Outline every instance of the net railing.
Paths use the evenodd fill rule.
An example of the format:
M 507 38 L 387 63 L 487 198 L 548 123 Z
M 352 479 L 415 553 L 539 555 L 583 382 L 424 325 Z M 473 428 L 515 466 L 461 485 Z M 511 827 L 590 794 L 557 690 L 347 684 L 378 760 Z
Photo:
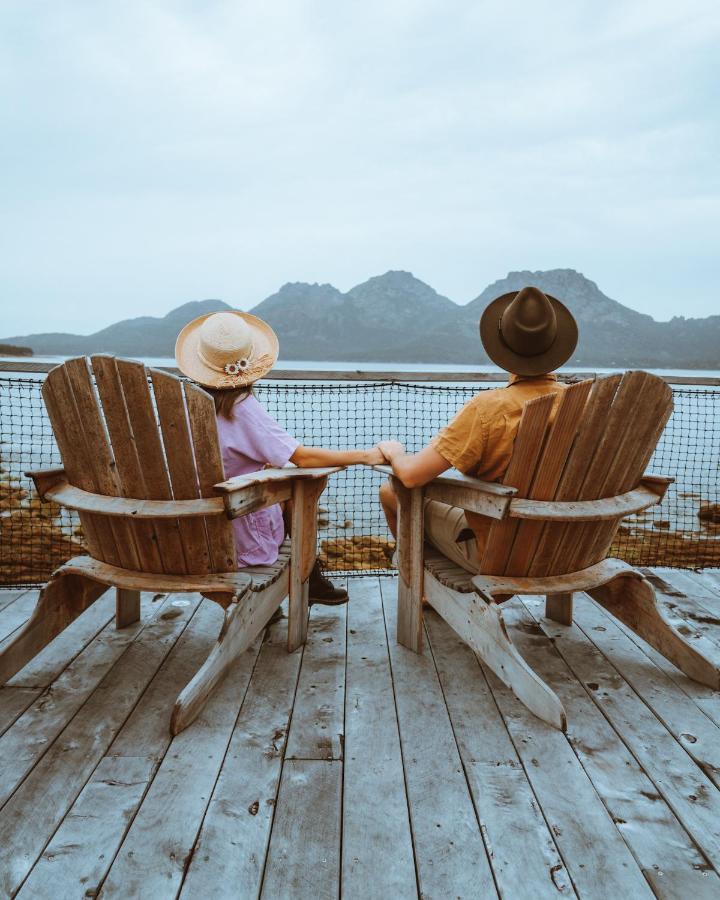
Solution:
M 673 476 L 676 480 L 661 504 L 622 522 L 611 553 L 635 565 L 698 568 L 720 565 L 720 390 L 684 387 L 673 389 L 674 411 L 648 468 L 651 472 Z M 56 567 L 84 550 L 78 517 L 52 503 L 40 501 L 24 471 L 56 467 L 61 461 L 41 396 L 43 377 L 0 375 L 0 586 L 23 587 L 44 583 Z M 303 444 L 339 448 L 371 446 L 381 439 L 398 438 L 411 452 L 420 449 L 473 394 L 490 388 L 465 384 L 279 382 L 267 381 L 255 387 L 257 397 L 270 413 Z M 367 467 L 352 467 L 333 477 L 320 501 L 318 550 L 324 570 L 349 574 L 388 573 L 394 547 L 377 498 L 382 476 Z

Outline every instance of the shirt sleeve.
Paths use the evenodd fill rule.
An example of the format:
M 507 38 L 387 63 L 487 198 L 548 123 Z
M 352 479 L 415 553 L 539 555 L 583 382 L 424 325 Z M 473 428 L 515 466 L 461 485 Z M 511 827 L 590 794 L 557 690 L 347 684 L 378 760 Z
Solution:
M 237 449 L 248 456 L 260 462 L 276 467 L 285 466 L 299 445 L 298 441 L 287 432 L 264 408 L 253 396 L 237 404 L 234 411 L 235 426 L 237 430 Z
M 454 467 L 464 474 L 469 474 L 477 470 L 480 466 L 487 442 L 487 425 L 477 403 L 471 401 L 462 407 L 452 420 L 434 437 L 431 443 L 435 450 Z

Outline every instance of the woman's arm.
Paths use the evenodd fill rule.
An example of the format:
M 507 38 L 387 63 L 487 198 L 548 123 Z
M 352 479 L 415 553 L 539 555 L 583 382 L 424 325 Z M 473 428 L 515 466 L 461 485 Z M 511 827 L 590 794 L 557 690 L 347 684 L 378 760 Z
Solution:
M 296 449 L 289 460 L 299 467 L 346 466 L 359 464 L 372 465 L 382 464 L 385 460 L 381 452 L 376 448 L 338 451 L 300 445 Z

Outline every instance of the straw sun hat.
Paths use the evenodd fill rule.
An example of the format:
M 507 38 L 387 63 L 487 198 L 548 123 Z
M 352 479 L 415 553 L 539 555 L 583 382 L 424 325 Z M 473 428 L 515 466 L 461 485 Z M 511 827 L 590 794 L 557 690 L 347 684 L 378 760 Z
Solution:
M 261 319 L 248 313 L 232 310 L 201 316 L 188 323 L 181 331 L 176 341 L 175 356 L 177 364 L 182 372 L 203 386 L 214 388 L 231 388 L 247 386 L 267 374 L 277 361 L 279 350 L 278 339 L 271 327 Z

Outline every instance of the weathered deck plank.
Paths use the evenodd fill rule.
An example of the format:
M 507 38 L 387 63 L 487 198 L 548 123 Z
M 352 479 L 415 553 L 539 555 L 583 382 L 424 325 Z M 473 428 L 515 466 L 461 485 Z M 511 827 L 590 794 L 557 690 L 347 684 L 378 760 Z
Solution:
M 351 578 L 348 609 L 312 608 L 305 650 L 286 653 L 287 620 L 274 625 L 263 643 L 252 647 L 217 692 L 199 721 L 172 741 L 167 728 L 173 700 L 207 653 L 220 624 L 220 609 L 194 595 L 143 599 L 142 624 L 115 631 L 111 592 L 87 611 L 0 692 L 0 894 L 32 898 L 102 896 L 221 896 L 366 897 L 465 896 L 602 897 L 610 895 L 707 898 L 720 895 L 720 692 L 696 685 L 587 598 L 578 597 L 575 624 L 569 628 L 545 620 L 539 597 L 507 605 L 506 617 L 517 646 L 563 700 L 571 724 L 567 737 L 536 720 L 492 675 L 485 676 L 474 655 L 434 613 L 426 614 L 427 643 L 421 657 L 395 644 L 396 581 Z M 665 594 L 660 599 L 693 641 L 720 654 L 720 583 L 716 573 L 652 572 Z M 31 612 L 37 594 L 0 591 L 0 633 L 9 634 Z
M 188 622 L 195 606 L 191 606 L 179 616 L 169 620 L 157 619 L 150 622 L 129 646 L 88 700 L 57 738 L 54 743 L 0 811 L 0 889 L 11 896 L 23 881 L 111 743 L 113 738 Z
M 227 677 L 213 693 L 191 729 L 186 729 L 174 738 L 158 769 L 102 886 L 103 897 L 136 897 L 171 898 L 177 895 L 218 776 L 259 649 L 257 643 L 241 655 Z M 221 609 L 206 600 L 193 619 L 197 636 L 202 635 L 206 656 L 214 643 L 222 620 Z
M 387 629 L 404 768 L 420 893 L 430 897 L 495 897 L 497 893 L 482 834 L 468 790 L 461 761 L 436 670 L 429 652 L 418 654 L 396 643 L 397 580 L 383 579 L 381 588 Z
M 716 871 L 720 871 L 720 793 L 717 788 L 645 703 L 623 679 L 612 665 L 577 626 L 558 628 L 543 623 L 539 626 L 552 638 L 554 645 L 581 684 L 593 685 L 589 694 L 653 782 L 657 792 L 667 803 L 701 849 Z
M 656 895 L 662 897 L 680 896 L 683 892 L 708 899 L 720 895 L 720 881 L 697 848 L 687 837 L 682 825 L 657 792 L 655 786 L 623 743 L 619 736 L 587 694 L 596 689 L 594 681 L 583 685 L 570 675 L 567 665 L 553 648 L 551 638 L 566 627 L 544 619 L 544 597 L 526 597 L 523 602 L 537 620 L 538 625 L 522 610 L 516 609 L 506 615 L 515 642 L 525 657 L 559 695 L 568 713 L 570 723 L 569 742 L 616 826 Z M 575 605 L 575 617 L 579 608 L 592 603 L 588 598 L 578 599 Z
M 270 900 L 277 898 L 316 898 L 320 900 L 333 900 L 339 896 L 342 775 L 342 762 L 335 760 L 289 759 L 284 762 L 275 818 L 268 853 L 263 887 L 261 896 Z
M 232 737 L 226 758 L 211 799 L 183 886 L 181 897 L 190 899 L 202 897 L 222 897 L 228 885 L 243 885 L 243 894 L 248 897 L 259 896 L 276 803 L 286 741 L 302 656 L 301 652 L 287 653 L 287 620 L 271 627 L 269 635 L 263 643 Z
M 429 641 L 442 686 L 475 807 L 490 850 L 490 861 L 501 895 L 509 897 L 521 896 L 528 883 L 533 883 L 536 898 L 576 895 L 552 834 L 545 820 L 477 659 L 466 643 L 434 612 L 428 611 L 425 618 Z M 518 841 L 523 845 L 522 855 L 515 852 Z
M 416 897 L 417 886 L 399 735 L 381 599 L 376 579 L 363 579 L 351 585 L 352 602 L 348 610 L 343 816 L 342 897 L 363 900 Z
M 608 896 L 651 897 L 652 893 L 611 817 L 565 735 L 533 716 L 491 672 L 487 671 L 486 676 L 507 726 L 512 740 L 545 817 L 552 831 L 576 891 L 581 897 L 602 900 Z M 537 670 L 541 677 L 547 677 L 545 670 Z M 519 637 L 513 632 L 513 641 Z
M 37 602 L 39 591 L 26 591 L 4 609 L 0 618 L 0 650 L 7 643 L 14 632 L 28 620 Z
M 130 824 L 170 743 L 168 727 L 169 709 L 179 690 L 203 661 L 221 620 L 217 610 L 207 606 L 193 618 L 193 628 L 185 630 L 172 648 L 130 715 L 119 729 L 106 755 L 73 805 L 31 874 L 29 882 L 40 895 L 59 878 L 77 890 L 95 890 L 102 882 L 115 857 Z M 199 597 L 170 597 L 160 613 L 169 617 L 190 616 L 199 604 Z M 75 835 L 78 817 L 89 817 L 98 823 L 98 830 L 86 831 L 84 842 L 78 841 Z M 123 816 L 118 816 L 103 807 L 108 793 L 105 782 L 123 809 Z
M 341 759 L 344 727 L 346 628 L 346 606 L 326 607 L 316 605 L 310 609 L 310 630 L 303 652 L 302 663 L 295 701 L 293 719 L 289 732 L 285 756 L 289 759 Z
M 694 704 L 687 702 L 687 697 L 674 681 L 652 664 L 644 654 L 638 654 L 636 645 L 594 603 L 581 594 L 576 605 L 575 622 L 588 638 L 651 709 L 668 730 L 715 784 L 720 788 L 720 728 Z M 537 618 L 542 616 L 539 602 L 526 603 Z M 720 649 L 715 658 L 720 664 Z
M 87 645 L 56 680 L 51 691 L 44 692 L 0 738 L 0 806 L 4 803 L 27 774 L 50 747 L 55 739 L 85 702 L 136 636 L 147 624 L 147 618 L 123 630 L 116 630 L 110 625 L 98 639 Z M 11 687 L 3 689 L 9 691 L 17 690 Z
M 24 589 L 20 590 L 4 590 L 0 591 L 0 613 L 8 606 L 28 591 L 28 589 Z

